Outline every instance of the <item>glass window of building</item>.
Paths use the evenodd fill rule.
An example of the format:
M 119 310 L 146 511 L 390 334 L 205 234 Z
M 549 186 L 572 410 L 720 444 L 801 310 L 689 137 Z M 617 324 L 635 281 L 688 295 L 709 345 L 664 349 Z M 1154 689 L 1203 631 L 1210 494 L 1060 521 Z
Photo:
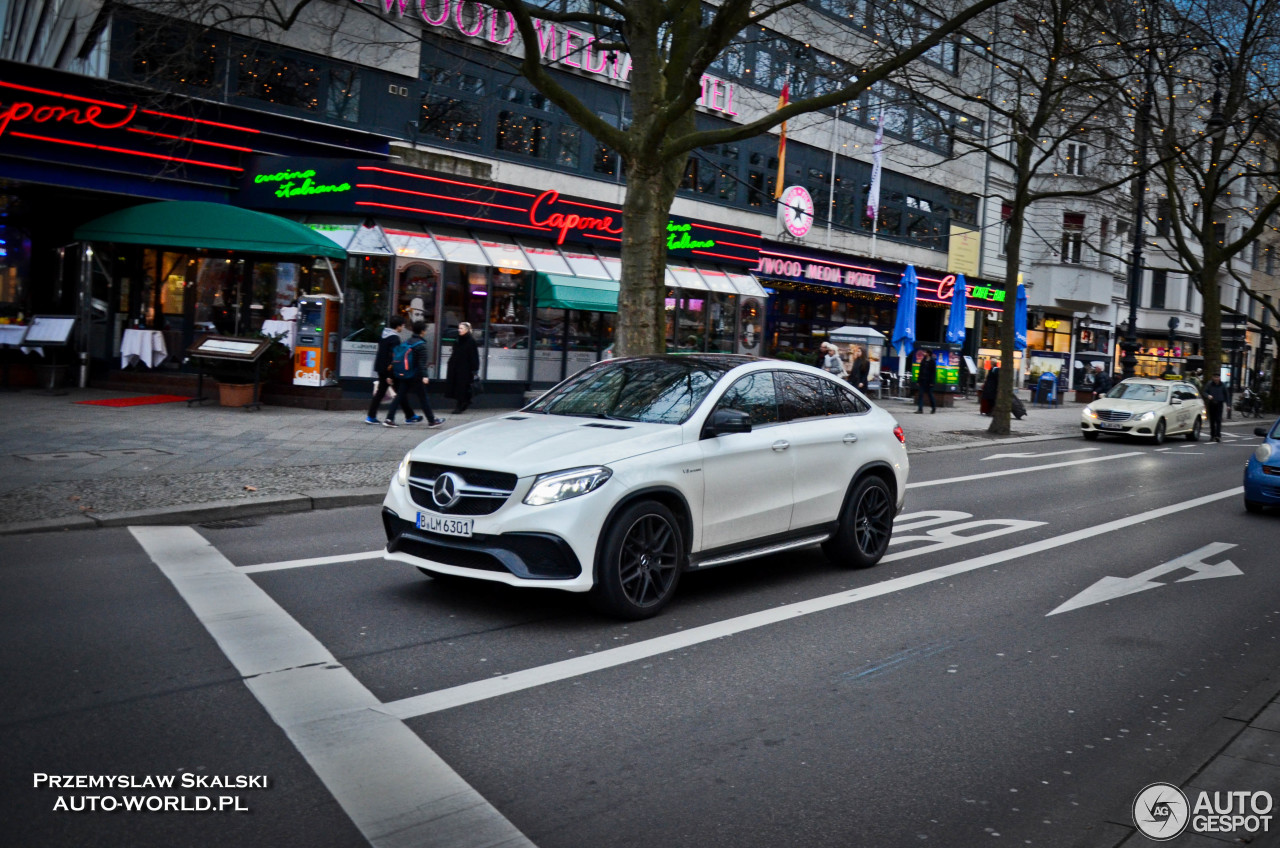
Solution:
M 485 375 L 488 380 L 528 380 L 529 328 L 533 273 L 512 268 L 494 268 L 492 275 L 492 284 L 489 298 L 488 325 L 485 337 L 487 345 Z

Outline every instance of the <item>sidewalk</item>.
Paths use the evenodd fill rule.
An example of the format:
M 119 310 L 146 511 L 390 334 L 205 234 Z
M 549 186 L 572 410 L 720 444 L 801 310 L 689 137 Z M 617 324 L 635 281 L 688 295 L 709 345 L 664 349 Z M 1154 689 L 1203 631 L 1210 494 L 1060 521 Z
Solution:
M 307 410 L 269 405 L 253 412 L 210 405 L 189 407 L 183 402 L 126 407 L 85 406 L 82 401 L 128 398 L 137 394 L 90 388 L 53 397 L 35 390 L 0 393 L 0 534 L 123 525 L 130 523 L 194 523 L 260 514 L 379 502 L 398 461 L 429 432 L 417 424 L 394 429 L 364 424 L 364 412 Z M 908 449 L 913 453 L 1072 437 L 1077 433 L 1080 405 L 1069 403 L 1057 408 L 1028 407 L 1027 418 L 1012 421 L 1012 436 L 996 438 L 986 432 L 990 419 L 978 414 L 975 399 L 958 399 L 955 407 L 917 415 L 909 400 L 887 399 L 878 402 L 895 416 L 906 432 Z M 456 417 L 441 409 L 448 428 L 510 410 L 476 408 Z

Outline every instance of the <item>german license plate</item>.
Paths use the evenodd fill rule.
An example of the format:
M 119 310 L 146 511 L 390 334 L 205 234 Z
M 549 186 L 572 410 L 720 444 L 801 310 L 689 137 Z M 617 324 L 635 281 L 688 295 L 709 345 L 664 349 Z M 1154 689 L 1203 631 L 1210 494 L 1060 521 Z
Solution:
M 431 513 L 417 512 L 416 528 L 429 532 L 460 537 L 472 537 L 474 518 L 455 518 Z
M 1124 425 L 1116 422 L 1100 422 L 1096 425 L 1101 429 L 1116 430 L 1120 430 L 1124 429 Z

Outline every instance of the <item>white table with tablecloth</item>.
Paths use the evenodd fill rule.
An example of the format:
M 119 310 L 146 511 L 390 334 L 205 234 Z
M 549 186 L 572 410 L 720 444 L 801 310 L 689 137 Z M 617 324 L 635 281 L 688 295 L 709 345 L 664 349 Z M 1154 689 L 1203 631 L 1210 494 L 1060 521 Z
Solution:
M 121 367 L 126 367 L 134 362 L 141 362 L 149 368 L 155 368 L 169 356 L 163 333 L 157 330 L 127 329 L 123 335 L 121 347 Z

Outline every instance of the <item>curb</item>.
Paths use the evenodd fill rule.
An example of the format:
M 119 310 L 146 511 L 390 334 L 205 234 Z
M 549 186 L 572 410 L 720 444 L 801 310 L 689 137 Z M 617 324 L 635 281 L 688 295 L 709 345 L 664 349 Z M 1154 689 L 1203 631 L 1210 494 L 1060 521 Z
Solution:
M 44 532 L 53 532 L 137 525 L 183 525 L 230 519 L 293 513 L 353 506 L 381 504 L 387 491 L 384 487 L 294 494 L 269 495 L 251 499 L 236 499 L 95 515 L 79 515 L 4 525 L 0 525 L 0 535 L 13 535 Z
M 1154 775 L 1151 780 L 1162 779 L 1181 787 L 1187 787 L 1219 757 L 1223 755 L 1234 741 L 1280 696 L 1280 677 L 1268 677 L 1255 686 L 1200 735 L 1181 751 L 1167 766 L 1163 775 Z M 1150 841 L 1140 835 L 1130 819 L 1130 802 L 1126 801 L 1109 812 L 1100 824 L 1100 829 L 1106 831 L 1077 844 L 1077 848 L 1120 848 L 1133 840 L 1134 844 L 1147 845 Z M 1258 844 L 1276 845 L 1275 841 L 1268 843 L 1264 841 Z M 1140 787 L 1134 789 L 1135 796 Z

